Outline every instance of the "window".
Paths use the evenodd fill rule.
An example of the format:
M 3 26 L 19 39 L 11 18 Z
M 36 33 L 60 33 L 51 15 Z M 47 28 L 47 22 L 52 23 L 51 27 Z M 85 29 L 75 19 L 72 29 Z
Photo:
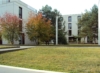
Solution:
M 81 28 L 80 24 L 79 26 L 78 24 L 78 30 L 82 29 Z
M 77 19 L 80 20 L 81 18 L 81 16 L 78 16 Z
M 78 30 L 78 36 L 80 34 L 80 30 Z
M 71 42 L 69 43 L 74 42 L 75 38 L 74 40 L 74 37 L 69 37 L 69 42 Z
M 72 17 L 70 15 L 68 18 L 68 22 L 71 22 L 72 21 Z
M 19 18 L 23 19 L 22 18 L 22 7 L 19 7 Z
M 19 20 L 19 31 L 22 31 L 22 20 Z
M 72 35 L 72 30 L 68 30 L 69 37 L 70 36 Z
M 25 44 L 25 34 L 24 33 L 20 33 L 20 37 L 19 44 Z
M 70 23 L 68 23 L 68 29 L 72 29 L 72 24 Z

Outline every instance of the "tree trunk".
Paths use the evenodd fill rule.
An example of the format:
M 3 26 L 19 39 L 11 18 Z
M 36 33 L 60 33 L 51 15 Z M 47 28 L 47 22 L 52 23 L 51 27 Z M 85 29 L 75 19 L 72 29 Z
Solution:
M 94 36 L 94 44 L 96 44 L 96 38 Z
M 84 38 L 84 45 L 85 43 L 85 36 Z
M 34 42 L 35 40 L 35 45 L 37 45 L 37 40 L 35 38 Z
M 77 39 L 77 45 L 78 43 L 78 37 Z

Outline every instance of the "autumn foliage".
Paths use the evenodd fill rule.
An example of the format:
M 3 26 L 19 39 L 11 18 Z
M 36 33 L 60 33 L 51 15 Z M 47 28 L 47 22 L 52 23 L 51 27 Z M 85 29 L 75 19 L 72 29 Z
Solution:
M 9 43 L 14 44 L 14 40 L 18 40 L 19 34 L 19 21 L 20 19 L 15 15 L 9 13 L 5 13 L 4 15 L 0 17 L 0 27 L 2 35 Z
M 49 42 L 51 38 L 52 36 L 53 38 L 52 30 L 51 21 L 46 19 L 46 18 L 43 17 L 41 13 L 40 13 L 36 15 L 34 15 L 30 14 L 27 25 L 26 26 L 27 33 L 29 37 L 30 40 L 32 41 L 36 41 L 41 42 L 39 41 L 44 42 Z

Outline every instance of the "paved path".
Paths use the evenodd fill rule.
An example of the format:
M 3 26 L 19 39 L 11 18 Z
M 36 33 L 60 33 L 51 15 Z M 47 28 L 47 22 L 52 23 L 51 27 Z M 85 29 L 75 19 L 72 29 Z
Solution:
M 10 48 L 4 49 L 0 49 L 0 53 L 3 52 L 11 51 L 20 50 L 28 48 L 31 48 L 35 46 L 21 46 L 17 48 Z
M 14 67 L 10 66 L 0 65 L 0 73 L 61 73 L 63 72 L 59 72 L 47 71 L 42 70 L 30 69 L 26 68 Z

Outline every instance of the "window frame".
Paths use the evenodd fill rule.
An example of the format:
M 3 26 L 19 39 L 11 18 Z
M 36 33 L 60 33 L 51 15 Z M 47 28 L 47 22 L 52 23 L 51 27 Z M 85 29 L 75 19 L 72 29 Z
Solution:
M 72 28 L 72 23 L 68 23 L 68 29 L 71 30 Z
M 72 22 L 72 16 L 68 16 L 68 22 Z
M 22 7 L 19 7 L 19 18 L 23 19 L 22 18 Z

